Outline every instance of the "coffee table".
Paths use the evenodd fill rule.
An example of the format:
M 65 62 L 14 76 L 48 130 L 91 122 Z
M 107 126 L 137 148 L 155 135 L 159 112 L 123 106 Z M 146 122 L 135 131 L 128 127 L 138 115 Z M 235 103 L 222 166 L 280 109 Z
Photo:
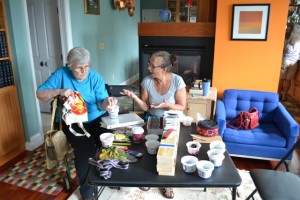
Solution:
M 126 187 L 182 187 L 186 188 L 190 187 L 209 188 L 214 188 L 218 187 L 223 188 L 232 188 L 232 200 L 236 199 L 237 188 L 241 183 L 242 181 L 237 169 L 232 160 L 227 152 L 224 152 L 225 158 L 221 167 L 214 169 L 212 176 L 208 179 L 203 179 L 198 176 L 197 172 L 190 174 L 184 172 L 182 168 L 181 157 L 188 154 L 186 146 L 186 142 L 192 140 L 192 136 L 189 134 L 196 134 L 195 122 L 189 127 L 181 126 L 180 131 L 178 150 L 177 156 L 175 176 L 159 176 L 156 170 L 156 155 L 152 155 L 148 154 L 144 143 L 129 145 L 129 149 L 138 151 L 144 153 L 144 155 L 137 163 L 130 163 L 128 170 L 112 169 L 112 174 L 111 178 L 106 180 L 98 176 L 97 172 L 95 167 L 91 167 L 87 179 L 89 184 L 95 186 Z M 209 143 L 202 143 L 202 146 L 198 155 L 197 156 L 199 160 L 208 160 L 207 152 L 209 149 Z M 96 189 L 97 197 L 100 195 L 104 188 L 105 187 L 100 187 L 100 190 Z

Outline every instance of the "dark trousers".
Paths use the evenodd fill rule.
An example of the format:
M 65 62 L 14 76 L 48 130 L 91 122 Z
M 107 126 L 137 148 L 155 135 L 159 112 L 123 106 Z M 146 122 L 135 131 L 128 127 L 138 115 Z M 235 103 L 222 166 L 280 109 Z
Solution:
M 90 122 L 84 124 L 85 129 L 91 134 L 91 137 L 81 136 L 76 136 L 69 131 L 69 127 L 63 121 L 63 126 L 62 128 L 69 142 L 74 150 L 74 161 L 75 165 L 76 173 L 79 179 L 80 185 L 80 192 L 83 197 L 88 197 L 92 195 L 94 191 L 94 188 L 87 184 L 86 179 L 89 170 L 91 166 L 88 162 L 89 158 L 94 157 L 98 148 L 101 148 L 100 135 L 105 132 L 108 132 L 107 129 L 100 127 L 101 116 Z M 76 124 L 72 124 L 72 128 L 78 133 L 83 133 L 82 129 Z

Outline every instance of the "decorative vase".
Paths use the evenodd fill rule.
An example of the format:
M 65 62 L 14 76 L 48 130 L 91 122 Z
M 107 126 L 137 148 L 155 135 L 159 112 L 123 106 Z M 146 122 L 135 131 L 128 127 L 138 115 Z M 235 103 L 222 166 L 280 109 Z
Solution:
M 171 18 L 171 11 L 166 8 L 162 9 L 159 13 L 161 23 L 162 22 L 169 22 Z

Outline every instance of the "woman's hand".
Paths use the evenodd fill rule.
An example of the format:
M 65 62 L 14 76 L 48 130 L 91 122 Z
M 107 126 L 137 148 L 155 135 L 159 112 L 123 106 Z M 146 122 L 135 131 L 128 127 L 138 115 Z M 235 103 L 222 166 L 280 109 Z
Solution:
M 120 93 L 123 95 L 125 95 L 133 99 L 137 98 L 137 94 L 136 96 L 134 92 L 129 90 L 123 89 L 123 92 Z
M 72 94 L 73 94 L 73 91 L 70 89 L 60 89 L 59 95 L 61 96 L 68 97 Z
M 106 109 L 107 111 L 111 111 L 114 106 L 117 105 L 118 101 L 116 98 L 112 97 L 109 97 L 105 100 L 107 101 L 107 105 Z
M 168 108 L 168 106 L 169 102 L 165 99 L 164 100 L 162 103 L 158 104 L 150 104 L 150 108 Z

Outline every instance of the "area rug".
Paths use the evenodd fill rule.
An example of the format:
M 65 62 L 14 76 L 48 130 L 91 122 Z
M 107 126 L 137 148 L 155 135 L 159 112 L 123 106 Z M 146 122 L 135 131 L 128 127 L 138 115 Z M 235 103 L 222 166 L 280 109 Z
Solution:
M 45 153 L 44 147 L 41 146 L 35 150 L 30 158 L 24 159 L 13 166 L 6 171 L 0 174 L 0 181 L 6 183 L 24 188 L 38 192 L 44 193 L 49 195 L 56 196 L 63 190 L 64 186 L 63 178 L 66 174 L 66 166 L 64 161 L 60 161 L 59 166 L 58 166 L 51 170 L 47 170 L 46 166 L 46 162 Z M 72 179 L 76 176 L 73 159 L 74 155 L 72 150 L 66 155 L 68 162 Z
M 99 199 L 112 200 L 167 200 L 161 194 L 158 188 L 151 188 L 149 191 L 145 192 L 135 187 L 132 188 L 128 187 L 121 187 L 121 190 L 111 189 L 106 186 Z M 175 197 L 172 199 L 177 200 L 187 200 L 185 199 L 192 200 L 205 199 L 212 200 L 228 200 L 232 199 L 231 190 L 227 188 L 208 188 L 205 193 L 202 188 L 174 188 Z M 237 200 L 243 200 L 253 191 L 255 187 L 250 176 L 249 172 L 245 170 L 239 170 L 240 175 L 242 179 L 242 184 L 237 188 L 238 193 Z M 81 199 L 80 197 L 79 188 L 67 199 L 70 200 L 76 200 Z M 254 196 L 255 200 L 262 200 L 257 192 Z

